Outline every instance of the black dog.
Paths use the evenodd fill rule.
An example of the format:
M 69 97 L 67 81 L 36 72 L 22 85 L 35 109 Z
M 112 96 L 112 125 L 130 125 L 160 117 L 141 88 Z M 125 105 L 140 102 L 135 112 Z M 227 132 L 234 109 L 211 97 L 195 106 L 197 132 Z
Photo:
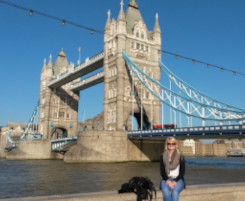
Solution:
M 122 193 L 133 192 L 137 194 L 137 201 L 141 201 L 149 198 L 151 201 L 153 197 L 153 191 L 155 194 L 155 199 L 156 197 L 156 191 L 153 184 L 151 180 L 145 177 L 134 177 L 127 182 L 129 183 L 126 183 L 122 184 L 121 188 L 118 192 L 118 193 Z

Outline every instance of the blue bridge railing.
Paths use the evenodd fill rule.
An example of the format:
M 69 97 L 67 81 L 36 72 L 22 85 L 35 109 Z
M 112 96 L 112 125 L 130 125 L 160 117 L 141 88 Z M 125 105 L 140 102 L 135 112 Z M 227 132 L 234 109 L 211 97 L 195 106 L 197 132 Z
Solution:
M 63 138 L 52 140 L 51 141 L 51 151 L 54 152 L 66 152 L 71 145 L 73 145 L 73 143 L 77 142 L 77 138 L 76 136 L 74 137 L 67 138 Z
M 231 138 L 244 138 L 245 136 L 245 125 L 226 125 L 222 126 L 217 126 L 195 127 L 178 128 L 168 129 L 162 129 L 146 130 L 142 130 L 128 131 L 128 138 L 130 139 L 134 139 L 153 138 L 158 139 L 170 137 L 191 138 L 218 138 L 222 137 Z

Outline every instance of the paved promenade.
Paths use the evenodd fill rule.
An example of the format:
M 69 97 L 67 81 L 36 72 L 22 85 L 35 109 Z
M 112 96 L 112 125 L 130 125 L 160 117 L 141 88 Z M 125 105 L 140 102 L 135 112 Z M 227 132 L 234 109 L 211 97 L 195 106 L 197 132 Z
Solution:
M 230 184 L 222 184 L 200 185 L 195 185 L 187 186 L 185 190 L 180 194 L 180 201 L 245 201 L 245 183 L 232 183 Z M 107 192 L 83 193 L 79 194 L 59 195 L 46 196 L 34 197 L 16 198 L 8 199 L 2 199 L 0 200 L 13 201 L 42 201 L 46 200 L 65 201 L 136 201 L 136 195 L 133 193 L 118 194 L 117 191 L 105 191 Z M 157 191 L 157 199 L 152 199 L 155 201 L 163 201 L 162 195 L 161 191 Z

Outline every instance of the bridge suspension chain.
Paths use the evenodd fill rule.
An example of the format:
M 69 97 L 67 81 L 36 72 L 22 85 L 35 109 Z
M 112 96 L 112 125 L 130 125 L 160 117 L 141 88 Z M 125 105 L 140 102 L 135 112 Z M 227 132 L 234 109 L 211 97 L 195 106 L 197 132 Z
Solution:
M 240 112 L 245 113 L 245 110 L 232 106 L 217 100 L 201 92 L 190 85 L 181 79 L 176 75 L 160 61 L 159 60 L 159 64 L 162 70 L 166 73 L 168 77 L 179 89 L 181 91 L 190 98 L 199 102 L 202 104 L 208 105 L 212 105 L 219 108 L 226 108 L 224 109 Z
M 27 139 L 27 138 L 30 133 L 32 134 L 36 134 L 35 131 L 36 130 L 38 129 L 33 127 L 34 126 L 38 127 L 36 126 L 38 125 L 34 125 L 34 122 L 38 115 L 39 108 L 40 104 L 39 99 L 37 104 L 38 105 L 36 105 L 34 110 L 28 123 L 26 126 L 25 130 L 24 131 L 20 136 L 20 140 Z
M 195 117 L 204 120 L 211 120 L 224 122 L 225 121 L 245 121 L 245 111 L 225 104 L 220 105 L 220 102 L 212 100 L 208 100 L 208 96 L 204 96 L 204 94 L 202 94 L 202 99 L 206 98 L 206 102 L 197 97 L 202 93 L 198 93 L 197 94 L 198 90 L 192 90 L 190 94 L 190 89 L 195 89 L 190 87 L 190 85 L 184 85 L 184 82 L 176 82 L 181 90 L 181 91 L 185 92 L 185 96 L 177 93 L 169 89 L 162 84 L 155 80 L 139 68 L 127 55 L 123 50 L 123 56 L 127 64 L 130 68 L 134 74 L 144 87 L 160 101 L 165 104 L 166 104 L 175 110 L 185 114 L 189 117 Z M 172 73 L 172 78 L 175 83 L 173 74 Z M 211 104 L 212 101 L 218 104 Z

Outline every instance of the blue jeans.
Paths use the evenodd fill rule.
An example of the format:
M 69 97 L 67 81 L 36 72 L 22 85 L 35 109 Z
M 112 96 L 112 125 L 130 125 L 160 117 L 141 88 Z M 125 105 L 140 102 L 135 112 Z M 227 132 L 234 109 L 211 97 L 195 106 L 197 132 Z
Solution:
M 179 201 L 179 196 L 180 192 L 184 189 L 184 183 L 182 179 L 179 179 L 175 187 L 172 191 L 172 193 L 170 187 L 167 185 L 165 180 L 162 180 L 161 183 L 161 188 L 163 195 L 164 201 Z M 169 178 L 169 180 L 173 181 L 175 179 Z

